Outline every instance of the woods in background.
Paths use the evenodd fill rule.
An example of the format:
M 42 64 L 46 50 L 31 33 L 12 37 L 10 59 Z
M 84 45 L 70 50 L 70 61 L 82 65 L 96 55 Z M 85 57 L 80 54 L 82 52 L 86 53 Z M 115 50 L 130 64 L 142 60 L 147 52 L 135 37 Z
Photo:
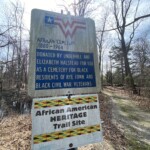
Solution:
M 27 68 L 28 64 L 29 38 L 29 34 L 26 36 L 27 31 L 24 26 L 24 20 L 23 22 L 24 12 L 24 8 L 20 2 L 16 1 L 15 3 L 11 2 L 8 4 L 2 4 L 6 7 L 3 8 L 3 13 L 1 14 L 0 25 L 1 26 L 0 31 L 0 79 L 3 84 L 3 89 L 7 89 L 16 87 L 20 92 L 21 85 L 25 84 L 24 85 L 24 87 L 27 83 Z
M 72 15 L 86 17 L 90 17 L 95 20 L 97 33 L 97 46 L 99 53 L 99 62 L 102 86 L 105 85 L 117 85 L 121 86 L 125 85 L 129 88 L 136 93 L 138 92 L 138 87 L 147 91 L 150 89 L 150 44 L 149 23 L 147 20 L 150 15 L 150 11 L 148 7 L 150 2 L 143 1 L 137 0 L 105 0 L 98 2 L 95 0 L 73 0 L 70 4 L 66 4 L 63 0 L 59 6 L 67 13 L 70 11 Z M 28 80 L 28 67 L 29 37 L 29 29 L 26 28 L 24 24 L 25 9 L 22 3 L 18 0 L 14 1 L 10 1 L 4 2 L 0 4 L 1 8 L 0 19 L 0 91 L 9 91 L 14 90 L 17 95 L 19 102 L 22 98 L 21 97 L 22 90 L 26 93 Z

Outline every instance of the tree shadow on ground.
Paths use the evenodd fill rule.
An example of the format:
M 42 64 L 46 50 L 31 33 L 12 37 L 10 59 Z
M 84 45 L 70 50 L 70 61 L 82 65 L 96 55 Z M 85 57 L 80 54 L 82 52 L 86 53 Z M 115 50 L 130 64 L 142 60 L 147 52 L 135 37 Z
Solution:
M 110 97 L 104 94 L 100 94 L 99 96 L 101 112 L 101 118 L 104 122 L 102 126 L 104 131 L 104 138 L 110 142 L 115 150 L 142 150 L 148 150 L 150 147 L 150 145 L 149 145 L 142 141 L 139 141 L 134 135 L 130 134 L 122 127 L 124 122 L 123 122 L 119 120 L 114 120 L 113 115 L 113 103 L 110 98 Z

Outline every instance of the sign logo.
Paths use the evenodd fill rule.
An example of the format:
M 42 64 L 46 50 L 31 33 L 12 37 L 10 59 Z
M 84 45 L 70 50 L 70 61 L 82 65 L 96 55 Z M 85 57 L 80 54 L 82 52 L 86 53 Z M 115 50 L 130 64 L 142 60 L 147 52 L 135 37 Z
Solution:
M 70 36 L 72 38 L 76 31 L 79 30 L 85 30 L 86 28 L 86 23 L 82 21 L 75 20 L 69 21 L 71 20 L 67 20 L 66 23 L 63 19 L 56 17 L 57 18 L 50 16 L 45 16 L 45 24 L 54 25 L 60 26 L 59 27 L 64 35 L 66 37 Z

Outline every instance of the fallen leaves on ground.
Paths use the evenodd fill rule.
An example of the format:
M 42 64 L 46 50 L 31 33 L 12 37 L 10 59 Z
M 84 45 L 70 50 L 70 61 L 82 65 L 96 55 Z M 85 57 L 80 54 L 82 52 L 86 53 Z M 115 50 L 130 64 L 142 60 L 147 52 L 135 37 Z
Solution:
M 22 115 L 14 114 L 8 117 L 5 117 L 0 123 L 0 144 L 1 150 L 30 150 L 31 144 L 31 119 L 30 115 Z

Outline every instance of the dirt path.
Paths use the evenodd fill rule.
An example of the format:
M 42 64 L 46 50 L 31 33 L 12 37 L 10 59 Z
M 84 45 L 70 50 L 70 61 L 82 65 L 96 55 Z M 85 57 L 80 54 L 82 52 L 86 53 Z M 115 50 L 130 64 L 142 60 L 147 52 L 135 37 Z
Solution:
M 138 107 L 135 103 L 135 102 L 131 100 L 127 94 L 120 91 L 116 89 L 110 88 L 103 90 L 104 95 L 108 96 L 109 100 L 109 103 L 107 101 L 107 105 L 111 103 L 112 108 L 110 108 L 109 113 L 112 113 L 112 117 L 108 119 L 110 120 L 109 124 L 104 118 L 102 119 L 106 121 L 103 125 L 103 129 L 105 133 L 104 136 L 104 142 L 95 144 L 92 144 L 78 148 L 80 150 L 150 150 L 150 113 L 144 111 L 139 108 Z
M 112 111 L 113 117 L 113 122 L 119 125 L 121 129 L 125 132 L 125 136 L 127 137 L 128 143 L 128 147 L 129 149 L 150 150 L 150 113 L 144 111 L 137 107 L 137 106 L 134 101 L 133 101 L 126 95 L 117 90 L 114 91 L 114 90 L 110 88 L 111 89 L 105 89 L 104 92 L 105 94 L 109 95 L 112 101 L 113 107 Z

